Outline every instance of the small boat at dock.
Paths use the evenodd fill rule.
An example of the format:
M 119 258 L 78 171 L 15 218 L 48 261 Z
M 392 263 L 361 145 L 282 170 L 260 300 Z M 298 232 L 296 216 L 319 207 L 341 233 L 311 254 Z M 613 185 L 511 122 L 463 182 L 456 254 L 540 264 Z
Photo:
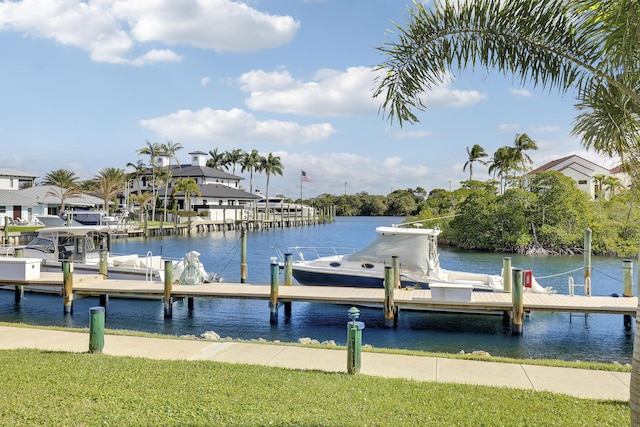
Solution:
M 296 247 L 288 249 L 294 256 L 292 267 L 292 275 L 301 285 L 364 287 L 372 288 L 383 287 L 385 267 L 392 266 L 393 257 L 398 257 L 400 265 L 400 277 L 401 287 L 431 289 L 455 288 L 460 289 L 467 288 L 472 291 L 502 292 L 504 288 L 502 274 L 487 274 L 472 272 L 447 270 L 440 266 L 437 244 L 437 238 L 441 231 L 438 227 L 430 228 L 422 228 L 402 224 L 390 226 L 381 226 L 376 228 L 377 238 L 364 248 L 349 253 L 331 248 L 329 252 L 320 248 Z M 525 292 L 549 293 L 551 289 L 542 287 L 532 275 L 527 275 Z
M 109 226 L 95 225 L 80 225 L 76 226 L 58 226 L 46 227 L 39 230 L 37 236 L 27 245 L 16 249 L 21 249 L 23 257 L 41 259 L 41 272 L 59 272 L 62 268 L 62 262 L 67 261 L 73 262 L 74 270 L 80 273 L 93 274 L 99 273 L 100 265 L 101 249 L 104 249 L 109 278 L 118 279 L 156 281 L 164 281 L 165 258 L 149 252 L 145 255 L 131 254 L 114 254 L 109 251 L 110 241 L 113 231 Z M 192 256 L 190 261 L 187 257 L 182 259 L 172 260 L 173 273 L 174 279 L 178 280 L 190 264 L 196 263 L 203 282 L 219 282 L 223 280 L 215 274 L 207 272 L 197 259 Z

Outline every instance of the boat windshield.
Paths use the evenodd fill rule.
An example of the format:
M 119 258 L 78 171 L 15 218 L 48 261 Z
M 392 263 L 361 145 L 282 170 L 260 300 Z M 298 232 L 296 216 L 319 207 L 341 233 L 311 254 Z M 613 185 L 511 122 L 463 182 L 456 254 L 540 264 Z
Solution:
M 39 237 L 36 237 L 29 243 L 25 247 L 25 249 L 32 249 L 40 251 L 46 253 L 55 253 L 55 246 L 52 240 Z

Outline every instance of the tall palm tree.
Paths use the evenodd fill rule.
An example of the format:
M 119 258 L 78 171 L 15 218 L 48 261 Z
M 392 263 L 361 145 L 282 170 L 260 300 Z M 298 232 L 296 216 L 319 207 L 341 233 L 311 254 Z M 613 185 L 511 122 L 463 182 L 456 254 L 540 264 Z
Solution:
M 266 202 L 265 209 L 267 217 L 267 222 L 269 219 L 269 189 L 270 179 L 271 175 L 283 175 L 283 166 L 281 160 L 279 156 L 274 156 L 273 153 L 269 153 L 267 157 L 262 159 L 260 169 L 265 172 L 266 176 Z
M 165 221 L 167 216 L 167 204 L 168 188 L 172 175 L 171 168 L 171 164 L 172 160 L 176 160 L 179 167 L 180 163 L 176 157 L 176 152 L 184 147 L 178 142 L 176 143 L 169 141 L 167 143 L 162 145 L 163 153 L 161 153 L 169 159 L 167 168 L 168 176 L 165 182 L 165 190 L 163 206 L 163 221 Z
M 250 193 L 253 194 L 253 171 L 259 172 L 261 166 L 264 162 L 263 158 L 256 149 L 252 149 L 251 153 L 245 152 L 240 162 L 242 172 L 249 171 L 250 175 Z
M 191 228 L 191 203 L 190 203 L 192 195 L 200 196 L 201 194 L 198 184 L 194 178 L 185 178 L 176 181 L 175 185 L 172 191 L 172 196 L 180 193 L 184 193 L 185 203 L 184 207 L 189 213 L 189 233 Z
M 474 144 L 472 148 L 467 147 L 468 160 L 463 167 L 463 171 L 466 171 L 467 167 L 469 168 L 469 180 L 472 180 L 473 167 L 473 163 L 477 162 L 484 165 L 488 165 L 488 162 L 481 159 L 488 156 L 483 147 L 478 144 Z
M 78 182 L 79 179 L 75 172 L 69 171 L 65 169 L 57 169 L 46 174 L 43 180 L 43 184 L 55 187 L 51 189 L 45 194 L 60 198 L 60 211 L 65 212 L 65 203 L 66 199 L 82 194 Z
M 107 215 L 109 214 L 109 203 L 112 198 L 119 194 L 123 193 L 126 185 L 127 175 L 123 169 L 110 167 L 106 167 L 99 171 L 94 180 L 96 184 L 95 190 L 93 192 L 96 196 L 102 198 L 104 203 L 104 209 Z
M 532 158 L 525 152 L 531 150 L 537 150 L 538 148 L 536 142 L 529 137 L 526 133 L 521 134 L 516 134 L 514 142 L 515 155 L 517 159 L 518 166 L 520 166 L 523 172 L 526 172 L 528 165 L 532 164 Z
M 400 124 L 419 121 L 413 110 L 425 108 L 423 93 L 442 83 L 446 71 L 453 68 L 460 70 L 476 67 L 513 74 L 525 82 L 562 92 L 576 88 L 577 108 L 581 113 L 574 124 L 573 134 L 580 135 L 584 146 L 597 152 L 619 157 L 624 163 L 637 167 L 640 163 L 640 22 L 640 2 L 627 0 L 512 0 L 506 1 L 477 0 L 462 2 L 435 2 L 430 10 L 416 0 L 405 29 L 398 25 L 397 40 L 378 49 L 389 58 L 378 67 L 382 77 L 373 96 L 383 96 L 382 109 L 390 120 L 397 119 Z M 634 346 L 630 404 L 632 425 L 640 425 L 640 324 L 636 323 Z
M 156 201 L 156 190 L 157 192 L 155 180 L 156 175 L 157 161 L 158 157 L 163 153 L 163 144 L 161 144 L 156 142 L 152 143 L 146 140 L 146 146 L 138 150 L 138 154 L 143 155 L 147 155 L 151 158 L 149 164 L 151 169 L 152 175 L 152 190 L 153 200 Z M 154 205 L 152 215 L 155 221 L 155 207 Z
M 510 172 L 514 170 L 517 166 L 517 156 L 514 148 L 512 147 L 504 146 L 497 149 L 493 156 L 492 161 L 488 169 L 489 174 L 493 174 L 494 180 L 496 175 L 500 178 L 500 193 L 503 193 L 504 189 L 506 186 L 506 182 L 510 175 Z
M 211 158 L 207 160 L 206 165 L 209 167 L 220 170 L 228 165 L 225 153 L 218 152 L 219 148 L 215 148 L 213 151 L 209 151 Z
M 240 163 L 243 158 L 244 154 L 243 150 L 239 149 L 234 149 L 225 153 L 225 161 L 227 165 L 227 168 L 230 164 L 232 167 L 232 174 L 235 175 L 235 173 L 236 165 Z

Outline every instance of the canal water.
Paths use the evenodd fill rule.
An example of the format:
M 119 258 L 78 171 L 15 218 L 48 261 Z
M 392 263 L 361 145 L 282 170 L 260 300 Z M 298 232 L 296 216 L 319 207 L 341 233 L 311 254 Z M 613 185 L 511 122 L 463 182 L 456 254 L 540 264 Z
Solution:
M 524 320 L 524 334 L 519 337 L 510 336 L 510 325 L 504 323 L 501 316 L 425 313 L 401 311 L 397 329 L 385 328 L 381 309 L 361 308 L 361 319 L 366 325 L 362 342 L 377 347 L 421 350 L 452 353 L 484 350 L 495 356 L 631 363 L 634 329 L 625 329 L 621 315 L 583 315 L 535 312 Z M 346 343 L 347 306 L 305 303 L 294 303 L 291 316 L 286 318 L 280 308 L 279 325 L 270 325 L 268 302 L 227 299 L 196 299 L 193 312 L 188 310 L 186 301 L 176 302 L 171 319 L 164 319 L 161 301 L 110 299 L 106 321 L 106 328 L 136 330 L 169 335 L 199 335 L 207 331 L 214 331 L 223 337 L 275 340 L 292 343 L 305 336 L 320 341 L 333 340 L 342 346 Z M 378 217 L 338 217 L 334 223 L 315 226 L 247 232 L 248 283 L 266 284 L 270 282 L 270 258 L 290 247 L 299 246 L 361 248 L 375 237 L 375 227 L 401 222 L 400 218 Z M 217 272 L 227 282 L 240 282 L 240 234 L 232 231 L 148 239 L 138 238 L 114 241 L 113 248 L 114 253 L 151 253 L 179 258 L 192 249 L 199 252 L 201 261 L 209 271 Z M 510 256 L 514 267 L 531 269 L 540 284 L 553 287 L 560 293 L 568 293 L 568 278 L 572 275 L 577 283 L 583 283 L 583 256 L 556 256 L 530 257 L 507 254 L 474 252 L 453 250 L 440 246 L 440 260 L 442 268 L 499 274 L 504 256 Z M 75 327 L 88 327 L 89 307 L 97 305 L 97 298 L 75 300 L 73 316 L 64 316 L 59 296 L 28 294 L 17 310 L 11 292 L 1 292 L 0 297 L 0 321 Z M 592 257 L 592 295 L 622 294 L 622 259 Z

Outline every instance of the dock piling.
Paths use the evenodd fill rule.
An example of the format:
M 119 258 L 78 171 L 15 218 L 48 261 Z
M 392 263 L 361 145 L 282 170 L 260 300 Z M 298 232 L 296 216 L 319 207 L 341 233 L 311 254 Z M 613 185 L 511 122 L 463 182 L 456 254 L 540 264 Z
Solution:
M 21 302 L 24 296 L 24 287 L 21 285 L 16 285 L 15 288 L 15 303 L 18 304 Z M 14 257 L 17 258 L 22 258 L 23 256 L 23 249 L 21 248 L 18 248 L 14 249 Z
M 107 256 L 107 252 L 106 249 L 100 249 L 99 252 L 99 274 L 101 274 L 105 280 L 108 276 Z
M 247 273 L 247 238 L 245 229 L 241 229 L 241 257 L 240 264 L 241 268 L 240 281 L 242 283 L 246 283 Z
M 64 314 L 73 314 L 73 263 L 68 261 L 63 261 L 62 265 L 63 269 L 63 308 Z
M 392 266 L 394 274 L 393 273 L 393 278 L 394 288 L 396 289 L 400 289 L 401 285 L 400 276 L 400 263 L 399 256 L 395 255 L 393 256 L 392 257 Z
M 591 269 L 591 255 L 592 231 L 590 228 L 586 228 L 584 232 L 584 275 L 585 293 L 586 291 L 586 285 L 590 284 L 592 272 Z
M 102 353 L 104 346 L 104 334 L 105 312 L 104 307 L 100 306 L 90 307 L 90 322 L 89 327 L 90 331 L 89 344 L 89 353 Z
M 512 276 L 513 281 L 512 298 L 513 311 L 512 314 L 512 335 L 517 336 L 522 335 L 523 331 L 523 293 L 524 271 L 520 269 L 514 268 Z
M 511 257 L 504 257 L 503 260 L 502 274 L 503 284 L 503 291 L 508 293 L 512 291 L 512 272 Z
M 165 260 L 164 265 L 165 272 L 164 283 L 163 305 L 164 307 L 164 318 L 172 318 L 172 309 L 173 307 L 171 294 L 172 290 L 173 276 L 173 263 L 169 260 Z
M 284 286 L 292 286 L 293 284 L 292 268 L 293 256 L 291 253 L 285 253 L 284 256 L 285 261 L 284 262 Z M 292 311 L 292 303 L 287 301 L 284 305 L 285 316 L 290 318 Z
M 279 276 L 279 267 L 277 263 L 277 259 L 275 258 L 271 258 L 271 262 L 270 269 L 271 277 L 270 300 L 269 304 L 270 314 L 270 322 L 272 325 L 278 323 L 278 298 Z
M 394 297 L 394 279 L 393 281 L 394 274 L 392 266 L 385 266 L 385 274 L 384 285 L 385 291 L 384 314 L 384 327 L 393 327 L 397 326 L 398 314 L 398 309 L 395 304 Z

